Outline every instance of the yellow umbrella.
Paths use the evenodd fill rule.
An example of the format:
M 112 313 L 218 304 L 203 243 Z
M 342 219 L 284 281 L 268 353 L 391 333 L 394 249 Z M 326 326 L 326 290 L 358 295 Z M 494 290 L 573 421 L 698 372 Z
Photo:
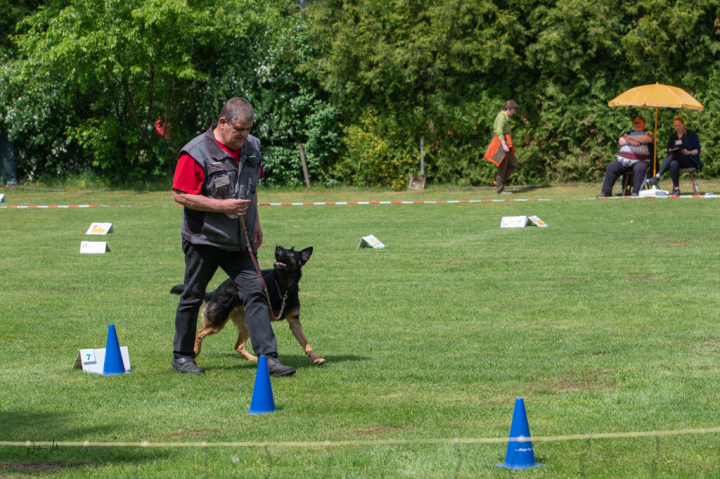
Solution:
M 639 108 L 648 107 L 655 108 L 655 143 L 654 174 L 656 174 L 655 167 L 657 160 L 657 108 L 682 108 L 703 111 L 704 107 L 688 93 L 681 89 L 673 86 L 656 83 L 656 84 L 645 85 L 633 88 L 620 95 L 609 102 L 607 106 L 614 107 L 634 107 Z

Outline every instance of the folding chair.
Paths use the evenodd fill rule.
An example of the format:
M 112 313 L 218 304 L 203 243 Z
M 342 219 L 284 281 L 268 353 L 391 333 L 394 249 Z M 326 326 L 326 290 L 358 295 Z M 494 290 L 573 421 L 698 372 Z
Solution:
M 634 171 L 630 171 L 630 172 L 623 174 L 621 183 L 622 187 L 620 194 L 622 196 L 630 196 L 632 189 L 632 180 L 634 180 Z M 649 169 L 647 169 L 645 173 L 645 177 L 643 180 L 643 185 L 641 190 L 648 189 L 647 176 Z M 630 187 L 630 193 L 628 193 L 628 187 Z
M 697 168 L 680 168 L 679 171 L 680 174 L 687 173 L 690 175 L 691 185 L 692 195 L 696 194 L 699 190 L 696 183 L 695 182 L 694 178 L 694 174 L 697 170 Z

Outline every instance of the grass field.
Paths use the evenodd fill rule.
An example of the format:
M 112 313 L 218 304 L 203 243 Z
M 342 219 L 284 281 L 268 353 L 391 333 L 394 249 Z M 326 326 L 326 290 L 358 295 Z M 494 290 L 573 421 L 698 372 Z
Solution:
M 512 198 L 549 198 L 551 202 L 412 205 L 261 207 L 265 244 L 316 248 L 301 280 L 302 322 L 312 347 L 328 363 L 317 367 L 306 358 L 285 324 L 275 324 L 281 361 L 298 369 L 296 376 L 271 380 L 278 412 L 260 416 L 247 415 L 256 368 L 235 353 L 233 327 L 205 340 L 198 362 L 208 373 L 198 378 L 170 372 L 176 298 L 167 291 L 184 278 L 179 232 L 182 210 L 174 207 L 169 193 L 1 190 L 9 205 L 108 204 L 140 207 L 51 210 L 0 209 L 0 441 L 148 441 L 152 442 L 317 441 L 507 437 L 515 398 L 524 397 L 533 436 L 720 427 L 720 326 L 719 199 L 616 200 L 582 201 L 598 193 L 599 184 L 518 190 Z M 534 443 L 536 458 L 548 467 L 513 473 L 492 466 L 505 460 L 505 444 L 458 445 L 432 444 L 323 447 L 113 449 L 93 448 L 31 449 L 0 446 L 0 476 L 15 477 L 481 477 L 717 477 L 720 466 L 720 434 L 665 437 Z M 497 198 L 491 190 L 445 188 L 416 193 L 350 189 L 260 192 L 261 201 L 451 200 Z M 133 374 L 103 378 L 70 369 L 79 348 L 103 347 L 111 322 L 130 351 Z M 105 255 L 79 255 L 79 245 L 92 221 L 113 222 L 116 232 L 106 238 L 113 252 Z M 499 229 L 501 216 L 536 214 L 549 228 Z M 388 246 L 383 250 L 357 250 L 360 237 L 372 233 Z M 272 248 L 260 249 L 260 265 L 272 264 Z M 702 191 L 720 191 L 718 182 L 701 184 Z M 219 271 L 211 287 L 225 279 Z

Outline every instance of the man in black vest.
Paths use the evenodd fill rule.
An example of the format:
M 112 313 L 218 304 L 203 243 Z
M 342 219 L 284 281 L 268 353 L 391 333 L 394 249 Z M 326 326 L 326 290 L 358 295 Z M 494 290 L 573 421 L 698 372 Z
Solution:
M 201 374 L 205 371 L 196 365 L 194 349 L 198 314 L 208 284 L 219 266 L 237 283 L 243 300 L 247 326 L 255 355 L 267 355 L 269 373 L 274 376 L 288 376 L 296 373 L 292 367 L 282 365 L 278 360 L 276 339 L 270 323 L 267 304 L 260 279 L 249 254 L 257 255 L 257 248 L 262 244 L 262 231 L 259 224 L 256 189 L 261 176 L 263 159 L 260 153 L 260 140 L 248 133 L 254 121 L 254 112 L 248 100 L 233 97 L 224 105 L 217 123 L 183 147 L 179 156 L 173 183 L 174 200 L 184 206 L 181 234 L 186 266 L 184 288 L 176 311 L 173 370 L 177 372 Z M 241 232 L 240 221 L 244 221 L 252 244 L 247 245 Z

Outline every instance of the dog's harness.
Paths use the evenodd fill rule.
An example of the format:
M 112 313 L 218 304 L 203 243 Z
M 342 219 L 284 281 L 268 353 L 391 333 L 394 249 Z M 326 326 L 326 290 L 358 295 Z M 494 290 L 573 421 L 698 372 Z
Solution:
M 275 316 L 272 307 L 267 287 L 257 262 L 251 248 L 245 223 L 243 218 L 241 216 L 239 220 L 241 227 L 249 252 L 252 261 L 261 281 L 268 305 L 269 312 L 271 317 L 274 321 L 279 321 L 282 317 L 285 308 L 288 291 L 283 295 L 280 294 L 280 289 L 276 281 L 276 286 L 278 290 L 278 294 L 282 297 L 281 307 L 278 316 Z

